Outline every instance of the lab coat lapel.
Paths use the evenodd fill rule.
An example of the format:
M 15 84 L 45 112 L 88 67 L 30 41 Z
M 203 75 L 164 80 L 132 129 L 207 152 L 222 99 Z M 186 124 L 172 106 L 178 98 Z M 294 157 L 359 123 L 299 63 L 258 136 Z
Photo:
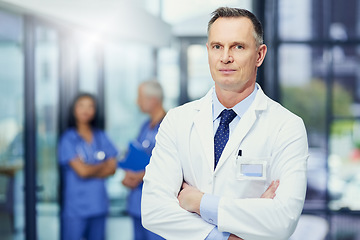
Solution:
M 212 99 L 213 87 L 200 101 L 197 108 L 198 112 L 194 119 L 195 131 L 198 133 L 203 151 L 205 155 L 206 161 L 210 170 L 213 171 L 214 167 L 214 151 L 213 132 L 212 109 Z
M 260 111 L 265 110 L 267 105 L 267 100 L 265 95 L 259 85 L 258 86 L 259 88 L 256 97 L 246 113 L 242 117 L 230 137 L 227 143 L 219 160 L 219 162 L 215 170 L 217 172 L 228 159 L 236 158 L 237 151 L 241 143 L 255 123 L 259 115 Z M 235 156 L 231 156 L 232 153 Z

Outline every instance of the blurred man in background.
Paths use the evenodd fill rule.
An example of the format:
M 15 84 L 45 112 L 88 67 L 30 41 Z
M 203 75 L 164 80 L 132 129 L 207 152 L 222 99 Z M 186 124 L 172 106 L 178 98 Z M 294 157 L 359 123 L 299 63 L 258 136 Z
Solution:
M 141 111 L 149 115 L 149 119 L 144 122 L 140 129 L 139 134 L 135 141 L 130 143 L 129 150 L 124 163 L 119 166 L 125 169 L 126 173 L 122 183 L 131 190 L 128 197 L 127 204 L 127 211 L 133 220 L 134 228 L 134 240 L 149 240 L 164 239 L 142 227 L 141 218 L 141 206 L 142 184 L 146 166 L 149 162 L 152 151 L 155 145 L 155 136 L 157 135 L 160 124 L 166 113 L 163 107 L 163 91 L 161 85 L 156 81 L 146 81 L 141 84 L 138 89 L 138 96 L 137 103 Z

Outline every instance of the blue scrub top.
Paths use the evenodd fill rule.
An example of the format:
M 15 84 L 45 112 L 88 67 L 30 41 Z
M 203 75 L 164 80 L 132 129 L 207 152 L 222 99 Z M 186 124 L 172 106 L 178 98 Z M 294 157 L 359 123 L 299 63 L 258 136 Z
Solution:
M 107 214 L 109 202 L 105 186 L 105 178 L 81 178 L 73 169 L 69 164 L 70 160 L 79 157 L 88 164 L 97 164 L 110 158 L 116 157 L 118 153 L 116 149 L 104 132 L 97 129 L 93 129 L 93 140 L 91 143 L 87 143 L 77 132 L 75 128 L 71 128 L 64 133 L 59 141 L 58 150 L 58 160 L 61 167 L 61 172 L 63 180 L 62 197 L 63 203 L 62 216 L 87 217 Z
M 136 140 L 140 143 L 142 147 L 144 152 L 146 152 L 150 157 L 152 152 L 152 151 L 155 146 L 156 142 L 155 138 L 158 132 L 159 128 L 161 122 L 160 122 L 152 128 L 150 124 L 151 120 L 149 119 L 143 123 L 138 136 Z M 128 196 L 127 205 L 127 210 L 129 214 L 136 217 L 140 217 L 141 215 L 141 201 L 142 189 L 142 185 L 141 183 L 138 187 L 132 190 L 131 191 Z

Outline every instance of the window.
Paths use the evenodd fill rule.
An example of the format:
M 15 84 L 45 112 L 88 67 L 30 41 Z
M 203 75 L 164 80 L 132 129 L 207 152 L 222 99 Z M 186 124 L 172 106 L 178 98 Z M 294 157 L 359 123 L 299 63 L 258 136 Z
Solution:
M 136 104 L 137 98 L 138 85 L 143 81 L 152 79 L 154 77 L 153 68 L 153 56 L 152 48 L 142 45 L 125 43 L 123 44 L 107 44 L 105 50 L 105 98 L 106 114 L 105 118 L 106 122 L 106 131 L 120 152 L 120 157 L 124 155 L 130 141 L 134 139 L 138 134 L 141 123 L 145 120 L 146 116 L 140 112 Z M 110 199 L 113 203 L 110 208 L 110 213 L 121 213 L 125 208 L 127 189 L 120 184 L 124 173 L 120 168 L 114 176 L 110 178 L 107 185 Z
M 0 71 L 0 149 L 0 208 L 1 228 L 0 236 L 8 238 L 24 239 L 23 230 L 24 232 L 24 204 L 23 183 L 24 173 L 23 169 L 24 163 L 23 131 L 24 107 L 24 61 L 22 49 L 23 39 L 22 33 L 23 31 L 22 19 L 20 16 L 6 12 L 0 9 L 0 69 L 7 71 Z
M 36 155 L 37 167 L 36 173 L 37 193 L 37 221 L 39 226 L 37 230 L 39 238 L 50 238 L 48 227 L 52 229 L 51 234 L 55 240 L 59 235 L 59 207 L 58 205 L 59 181 L 57 156 L 58 124 L 59 92 L 59 44 L 57 31 L 51 28 L 38 25 L 35 29 L 35 89 L 36 123 L 37 157 Z M 42 228 L 45 223 L 48 228 Z
M 302 1 L 280 0 L 273 0 L 266 3 L 266 8 L 272 11 L 267 15 L 266 38 L 269 48 L 269 53 L 273 58 L 266 69 L 268 78 L 273 80 L 269 89 L 280 90 L 279 94 L 274 94 L 283 105 L 298 115 L 303 118 L 307 129 L 310 149 L 310 157 L 308 161 L 308 188 L 305 205 L 304 212 L 323 217 L 328 217 L 329 221 L 331 239 L 351 239 L 360 234 L 354 224 L 358 224 L 355 216 L 360 208 L 357 200 L 360 195 L 360 102 L 359 50 L 360 40 L 360 19 L 358 15 L 360 4 L 360 0 L 340 1 L 333 0 L 327 1 L 306 0 Z

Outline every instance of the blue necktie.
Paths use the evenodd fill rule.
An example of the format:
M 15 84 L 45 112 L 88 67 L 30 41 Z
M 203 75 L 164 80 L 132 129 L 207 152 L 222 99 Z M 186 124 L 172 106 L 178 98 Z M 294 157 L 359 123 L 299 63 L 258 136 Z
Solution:
M 229 138 L 229 123 L 235 118 L 237 114 L 231 109 L 230 110 L 224 109 L 221 113 L 220 115 L 221 117 L 219 126 L 214 137 L 214 150 L 215 162 L 214 169 L 215 169 L 222 153 Z

